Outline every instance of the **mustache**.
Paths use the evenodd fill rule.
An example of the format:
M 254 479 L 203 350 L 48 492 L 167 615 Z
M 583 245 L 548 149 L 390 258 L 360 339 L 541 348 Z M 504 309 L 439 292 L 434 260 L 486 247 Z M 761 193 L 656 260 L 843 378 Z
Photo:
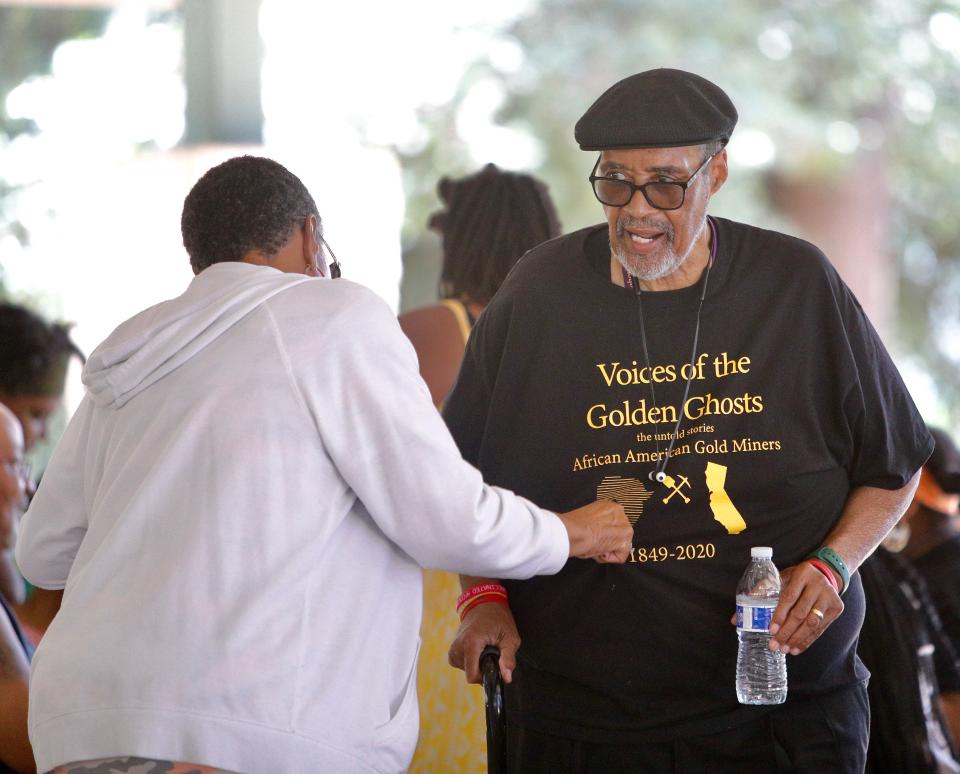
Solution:
M 616 228 L 616 233 L 618 237 L 623 237 L 626 228 L 639 229 L 653 229 L 662 231 L 671 241 L 675 235 L 674 228 L 670 222 L 648 217 L 642 218 L 637 218 L 621 213 L 617 219 Z

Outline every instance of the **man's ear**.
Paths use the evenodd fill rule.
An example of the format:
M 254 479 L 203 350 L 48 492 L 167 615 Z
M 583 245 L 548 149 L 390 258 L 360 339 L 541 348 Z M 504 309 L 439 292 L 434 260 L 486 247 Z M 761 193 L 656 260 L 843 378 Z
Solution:
M 716 155 L 710 165 L 711 192 L 711 196 L 719 191 L 727 179 L 728 173 L 728 160 L 726 147 Z
M 304 236 L 302 248 L 304 261 L 308 265 L 313 265 L 318 263 L 317 258 L 321 251 L 321 245 L 319 231 L 319 225 L 318 218 L 312 214 L 305 219 L 304 228 Z

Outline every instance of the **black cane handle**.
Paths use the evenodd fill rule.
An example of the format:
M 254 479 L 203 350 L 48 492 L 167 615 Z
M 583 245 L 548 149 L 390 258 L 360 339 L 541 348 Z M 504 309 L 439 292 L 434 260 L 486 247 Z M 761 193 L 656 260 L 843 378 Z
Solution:
M 502 680 L 499 666 L 500 648 L 489 644 L 480 655 L 480 667 L 485 698 L 488 769 L 489 774 L 503 774 L 506 770 L 506 719 Z

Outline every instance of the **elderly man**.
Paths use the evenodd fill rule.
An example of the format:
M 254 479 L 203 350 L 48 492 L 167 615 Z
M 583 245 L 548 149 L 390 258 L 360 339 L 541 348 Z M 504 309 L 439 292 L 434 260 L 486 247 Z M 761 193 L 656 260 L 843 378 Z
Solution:
M 500 644 L 508 687 L 508 756 L 517 772 L 774 771 L 786 759 L 799 771 L 860 771 L 867 738 L 866 672 L 854 653 L 864 608 L 857 569 L 909 503 L 917 472 L 933 444 L 884 348 L 857 302 L 820 251 L 799 239 L 707 215 L 709 203 L 728 177 L 726 145 L 738 117 L 734 106 L 718 85 L 691 73 L 663 68 L 631 76 L 611 87 L 585 113 L 574 130 L 581 149 L 599 153 L 589 178 L 607 221 L 536 247 L 518 264 L 475 328 L 444 416 L 463 452 L 493 482 L 560 509 L 601 496 L 622 502 L 635 528 L 634 546 L 626 566 L 601 568 L 573 560 L 555 577 L 505 583 L 510 605 L 482 604 L 467 611 L 450 658 L 475 681 L 477 652 L 488 642 Z M 751 546 L 771 546 L 785 583 L 773 620 L 771 647 L 789 654 L 789 699 L 776 708 L 738 705 L 734 688 L 737 639 L 730 622 L 738 579 L 749 562 Z
M 522 577 L 559 571 L 570 555 L 624 561 L 631 532 L 623 511 L 596 504 L 559 517 L 505 491 L 485 487 L 478 473 L 461 459 L 418 373 L 416 357 L 388 307 L 370 291 L 345 280 L 329 281 L 319 218 L 314 200 L 297 177 L 269 158 L 239 157 L 208 170 L 186 197 L 182 218 L 183 239 L 196 276 L 183 294 L 125 321 L 91 356 L 82 375 L 88 392 L 64 434 L 23 523 L 16 557 L 26 577 L 38 587 L 66 589 L 62 608 L 39 646 L 31 678 L 30 734 L 41 772 L 59 767 L 127 770 L 134 755 L 170 769 L 257 772 L 393 772 L 407 767 L 418 735 L 415 678 L 421 603 L 421 565 Z
M 27 682 L 31 650 L 3 594 L 0 594 L 0 708 L 2 715 L 0 722 L 0 771 L 35 772 L 32 753 L 27 734 Z M 16 415 L 0 402 L 0 529 L 4 542 L 3 551 L 10 550 L 16 537 L 18 523 L 25 504 L 27 473 L 23 457 L 24 451 L 23 431 Z

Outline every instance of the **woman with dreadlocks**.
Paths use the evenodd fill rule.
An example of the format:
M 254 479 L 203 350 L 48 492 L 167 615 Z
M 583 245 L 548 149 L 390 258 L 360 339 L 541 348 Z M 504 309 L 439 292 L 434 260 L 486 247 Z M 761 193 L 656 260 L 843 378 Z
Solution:
M 519 258 L 529 249 L 560 234 L 560 225 L 546 185 L 530 175 L 504 171 L 489 163 L 482 170 L 462 179 L 441 178 L 437 190 L 444 208 L 430 217 L 429 227 L 441 234 L 443 253 L 439 303 L 409 311 L 399 316 L 401 327 L 416 348 L 422 375 L 439 409 L 455 381 L 472 325 Z M 483 699 L 480 688 L 465 684 L 461 675 L 447 664 L 447 650 L 459 626 L 454 606 L 461 589 L 456 574 L 427 570 L 424 577 L 424 608 L 418 685 L 421 711 L 420 739 L 410 772 L 479 771 L 486 765 Z
M 956 637 L 960 632 L 960 601 L 957 590 L 960 579 L 960 532 L 953 520 L 960 505 L 960 454 L 944 432 L 930 427 L 936 441 L 935 451 L 922 470 L 920 485 L 903 519 L 873 556 L 860 567 L 867 602 L 865 619 L 860 639 L 859 654 L 872 673 L 869 689 L 871 712 L 870 744 L 866 772 L 898 774 L 960 772 L 956 741 L 960 739 L 960 665 Z
M 444 209 L 432 215 L 427 225 L 441 235 L 443 256 L 438 303 L 409 311 L 400 316 L 400 324 L 417 351 L 421 372 L 436 404 L 440 406 L 454 383 L 463 356 L 465 341 L 474 322 L 519 258 L 534 246 L 559 235 L 561 228 L 546 185 L 530 175 L 503 171 L 493 164 L 488 164 L 477 173 L 460 179 L 441 178 L 437 188 Z

